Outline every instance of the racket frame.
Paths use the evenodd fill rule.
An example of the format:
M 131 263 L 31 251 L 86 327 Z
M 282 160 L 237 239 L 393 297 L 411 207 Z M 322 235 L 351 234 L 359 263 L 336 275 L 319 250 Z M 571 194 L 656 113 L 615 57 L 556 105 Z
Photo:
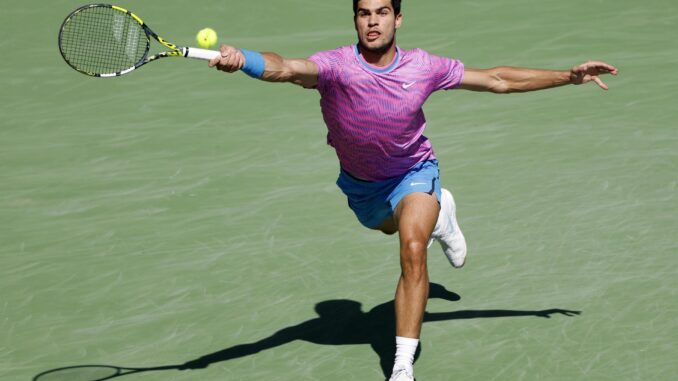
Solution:
M 63 22 L 60 28 L 58 40 L 60 53 L 68 65 L 77 71 L 86 75 L 100 78 L 117 77 L 131 72 L 150 62 L 167 57 L 181 57 L 208 60 L 219 56 L 221 52 L 190 47 L 179 47 L 174 44 L 167 41 L 158 35 L 136 14 L 124 8 L 115 5 L 98 3 L 82 6 L 70 13 Z M 139 61 L 130 67 L 116 72 L 106 73 L 94 73 L 83 70 L 71 64 L 64 53 L 61 44 L 62 34 L 65 27 L 71 20 L 81 12 L 91 9 L 92 8 L 110 8 L 125 14 L 129 17 L 136 21 L 145 33 L 147 42 L 145 52 Z M 151 38 L 170 50 L 149 56 L 151 39 Z

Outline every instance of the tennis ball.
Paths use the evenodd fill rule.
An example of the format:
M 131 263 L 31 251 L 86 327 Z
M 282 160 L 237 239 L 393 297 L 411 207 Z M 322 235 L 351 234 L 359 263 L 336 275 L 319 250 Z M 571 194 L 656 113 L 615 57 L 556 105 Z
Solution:
M 206 49 L 213 47 L 217 42 L 217 33 L 213 29 L 209 28 L 204 28 L 197 33 L 196 39 L 199 46 Z

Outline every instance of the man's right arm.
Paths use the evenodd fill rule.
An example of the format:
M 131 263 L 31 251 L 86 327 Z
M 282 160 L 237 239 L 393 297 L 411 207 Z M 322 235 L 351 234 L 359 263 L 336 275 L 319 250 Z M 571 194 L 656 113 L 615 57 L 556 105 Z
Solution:
M 317 85 L 318 79 L 318 66 L 313 62 L 306 59 L 286 59 L 275 53 L 270 52 L 262 53 L 265 66 L 263 73 L 259 79 L 270 82 L 287 82 L 299 85 L 308 88 L 313 88 Z M 221 55 L 210 61 L 209 66 L 215 67 L 219 70 L 231 73 L 242 69 L 246 62 L 246 58 L 242 51 L 232 46 L 222 45 L 220 50 Z

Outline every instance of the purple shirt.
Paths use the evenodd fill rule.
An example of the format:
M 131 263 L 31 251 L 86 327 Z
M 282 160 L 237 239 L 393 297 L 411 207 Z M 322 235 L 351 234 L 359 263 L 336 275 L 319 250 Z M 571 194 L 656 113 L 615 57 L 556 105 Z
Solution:
M 393 62 L 386 67 L 378 67 L 368 64 L 359 53 L 356 44 L 329 51 L 319 52 L 308 58 L 318 66 L 319 71 L 317 88 L 321 95 L 320 103 L 323 117 L 328 129 L 328 144 L 335 148 L 341 167 L 350 174 L 363 180 L 378 181 L 402 175 L 421 161 L 435 159 L 430 141 L 423 134 L 426 124 L 422 106 L 432 92 L 443 89 L 452 89 L 461 83 L 464 71 L 464 65 L 459 61 L 430 54 L 421 49 L 405 50 L 398 48 Z

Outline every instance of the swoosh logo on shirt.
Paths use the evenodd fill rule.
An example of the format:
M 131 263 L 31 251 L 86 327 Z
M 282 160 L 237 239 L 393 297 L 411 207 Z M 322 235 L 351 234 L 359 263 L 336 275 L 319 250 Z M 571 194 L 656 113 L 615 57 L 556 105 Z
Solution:
M 413 81 L 415 82 L 407 83 L 403 83 L 402 86 L 403 89 L 407 89 L 414 85 L 417 81 Z

